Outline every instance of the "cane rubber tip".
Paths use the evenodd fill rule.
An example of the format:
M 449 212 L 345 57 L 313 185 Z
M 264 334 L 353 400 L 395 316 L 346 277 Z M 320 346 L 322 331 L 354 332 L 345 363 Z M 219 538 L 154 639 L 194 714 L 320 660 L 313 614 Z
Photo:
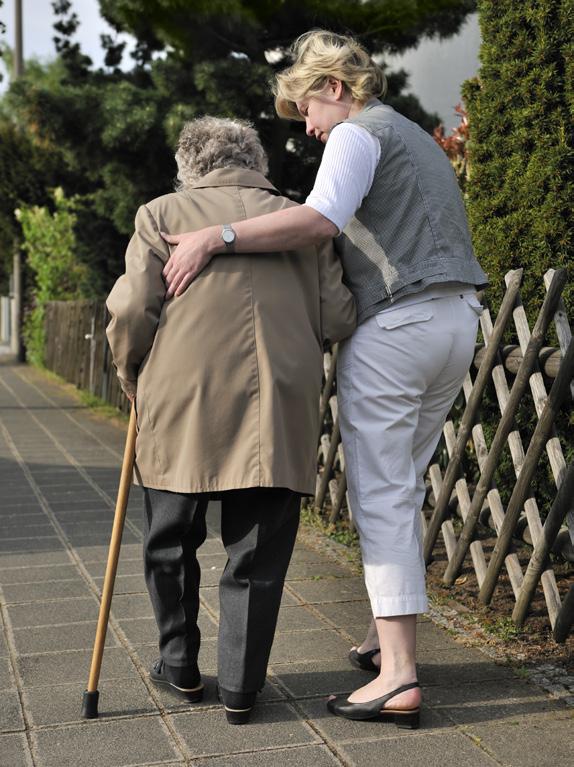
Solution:
M 82 718 L 89 719 L 98 718 L 98 705 L 99 691 L 93 691 L 91 692 L 86 690 L 83 695 L 82 712 L 81 711 Z

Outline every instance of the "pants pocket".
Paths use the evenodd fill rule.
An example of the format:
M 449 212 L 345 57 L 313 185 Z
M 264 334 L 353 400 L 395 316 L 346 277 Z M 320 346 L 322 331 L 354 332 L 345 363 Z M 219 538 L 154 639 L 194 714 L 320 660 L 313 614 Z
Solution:
M 420 308 L 408 307 L 404 309 L 399 309 L 382 312 L 376 315 L 376 322 L 382 329 L 391 330 L 412 324 L 430 321 L 433 317 L 433 311 L 429 308 Z

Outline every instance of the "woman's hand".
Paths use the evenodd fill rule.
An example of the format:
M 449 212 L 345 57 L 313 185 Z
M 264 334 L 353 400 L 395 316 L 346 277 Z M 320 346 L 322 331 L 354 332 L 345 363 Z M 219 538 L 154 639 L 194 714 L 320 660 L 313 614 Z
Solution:
M 171 234 L 161 233 L 162 237 L 168 244 L 176 246 L 163 270 L 163 275 L 167 284 L 166 300 L 172 297 L 182 295 L 190 284 L 208 264 L 217 251 L 220 244 L 218 236 L 219 232 L 218 227 L 208 227 L 197 231 L 178 234 Z

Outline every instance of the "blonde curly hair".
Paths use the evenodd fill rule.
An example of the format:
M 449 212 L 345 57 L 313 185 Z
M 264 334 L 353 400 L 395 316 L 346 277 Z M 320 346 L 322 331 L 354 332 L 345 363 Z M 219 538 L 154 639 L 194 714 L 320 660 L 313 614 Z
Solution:
M 274 85 L 275 105 L 278 115 L 285 118 L 299 120 L 304 120 L 295 103 L 322 92 L 330 77 L 340 80 L 356 101 L 363 103 L 374 97 L 383 96 L 386 91 L 386 78 L 381 68 L 375 64 L 363 46 L 351 37 L 320 29 L 310 31 L 302 35 L 295 41 L 290 50 L 295 62 L 292 65 L 278 74 Z
M 243 120 L 205 116 L 185 123 L 180 134 L 175 158 L 178 168 L 176 190 L 183 191 L 212 170 L 231 167 L 236 167 L 254 170 L 266 175 L 268 171 L 268 159 L 257 132 L 249 122 Z

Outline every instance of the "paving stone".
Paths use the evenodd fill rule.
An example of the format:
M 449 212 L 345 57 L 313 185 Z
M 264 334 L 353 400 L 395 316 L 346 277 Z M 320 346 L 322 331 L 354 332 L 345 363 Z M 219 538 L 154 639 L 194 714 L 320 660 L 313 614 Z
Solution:
M 306 607 L 302 605 L 291 606 L 287 605 L 280 608 L 277 626 L 277 633 L 307 630 L 329 630 L 329 627 L 324 623 Z
M 92 651 L 87 649 L 70 651 L 23 655 L 19 656 L 18 661 L 19 670 L 26 687 L 45 685 L 54 685 L 71 682 L 87 683 L 91 663 Z M 137 673 L 131 661 L 123 649 L 111 647 L 104 653 L 100 676 L 102 680 L 126 677 L 133 678 Z
M 400 729 L 390 720 L 353 721 L 331 714 L 327 708 L 327 696 L 320 699 L 303 701 L 299 703 L 307 718 L 328 741 L 336 744 L 347 741 L 355 741 L 378 738 L 385 736 L 393 737 L 410 735 L 414 731 Z M 454 727 L 451 723 L 423 704 L 421 711 L 421 727 L 427 732 Z
M 109 545 L 91 545 L 89 546 L 83 546 L 78 549 L 77 553 L 84 563 L 93 562 L 107 562 L 109 549 Z M 142 562 L 142 543 L 126 543 L 122 541 L 120 559 L 136 559 Z
M 510 767 L 556 767 L 574 764 L 574 715 L 572 711 L 565 711 L 563 717 L 556 714 L 546 714 L 524 716 L 520 715 L 503 722 L 488 722 L 472 726 L 471 731 L 474 736 L 480 739 L 480 743 L 496 756 L 499 760 Z
M 172 718 L 173 724 L 194 757 L 237 753 L 265 748 L 301 745 L 318 741 L 318 737 L 303 722 L 288 705 L 281 703 L 275 704 L 261 704 L 256 706 L 251 716 L 248 732 L 242 727 L 227 726 L 223 709 L 198 711 L 187 714 L 175 714 Z
M 130 619 L 120 620 L 120 626 L 126 635 L 131 644 L 135 646 L 142 644 L 148 644 L 158 641 L 158 630 L 155 618 Z M 200 612 L 198 619 L 198 624 L 203 639 L 212 638 L 216 637 L 218 632 L 218 627 L 208 616 Z
M 97 601 L 94 597 L 84 599 L 80 598 L 49 601 L 24 605 L 13 605 L 6 607 L 14 628 L 54 625 L 84 621 L 97 620 L 99 608 Z
M 387 737 L 381 740 L 365 741 L 347 744 L 340 747 L 340 751 L 353 767 L 368 767 L 380 763 L 382 753 L 386 764 L 391 764 L 395 767 L 413 767 L 413 765 L 424 765 L 424 767 L 444 767 L 451 764 L 457 767 L 495 767 L 498 763 L 485 753 L 467 737 L 461 733 L 441 731 L 433 734 L 428 734 L 423 731 L 418 731 L 410 737 Z
M 131 575 L 118 575 L 115 580 L 114 589 L 114 594 L 147 594 L 147 588 L 143 574 L 135 574 Z M 103 587 L 104 577 L 100 578 L 94 578 L 94 581 L 100 592 Z
M 0 753 L 2 760 L 2 767 L 32 767 L 33 763 L 25 734 L 16 733 L 18 734 L 0 735 Z
M 2 534 L 5 540 L 26 537 L 48 536 L 55 537 L 55 530 L 51 522 L 47 521 L 45 516 L 40 517 L 41 521 L 34 521 L 38 515 L 31 515 L 27 517 L 27 523 L 22 520 L 9 523 L 2 521 Z
M 106 532 L 102 531 L 101 533 L 83 535 L 79 534 L 66 535 L 70 544 L 77 552 L 82 559 L 82 548 L 87 547 L 91 547 L 95 545 L 102 545 L 109 546 L 111 535 L 111 525 L 110 530 Z M 128 529 L 124 529 L 122 537 L 122 545 L 128 545 L 138 541 L 138 537 Z
M 34 726 L 67 724 L 86 721 L 81 716 L 82 701 L 85 684 L 75 683 L 30 688 L 26 691 L 27 709 L 31 716 Z M 126 716 L 138 716 L 142 714 L 155 713 L 157 709 L 140 677 L 132 679 L 123 679 L 119 681 L 111 681 L 101 680 L 98 684 L 99 696 L 98 711 L 101 718 L 109 719 Z
M 136 618 L 153 618 L 153 610 L 148 592 L 144 594 L 114 594 L 112 601 L 112 613 L 117 619 L 122 620 Z
M 53 565 L 4 569 L 0 573 L 0 582 L 2 583 L 5 593 L 7 585 L 35 582 L 53 581 L 62 580 L 68 580 L 80 576 L 76 565 L 69 564 L 67 565 Z
M 440 651 L 431 651 L 427 650 L 419 651 L 417 655 L 417 663 L 420 682 L 425 685 L 439 685 L 443 684 L 456 685 L 472 682 L 501 679 L 506 680 L 515 680 L 515 676 L 510 668 L 501 664 L 497 664 L 481 653 L 452 644 L 451 648 Z
M 236 754 L 229 756 L 215 757 L 194 761 L 195 767 L 330 767 L 343 764 L 324 746 L 311 746 L 268 750 L 245 754 Z
M 154 763 L 176 759 L 179 755 L 159 717 L 147 716 L 128 720 L 110 721 L 91 721 L 79 725 L 34 731 L 33 737 L 38 755 L 38 767 L 120 767 L 124 765 L 135 765 L 150 762 Z
M 24 730 L 25 728 L 19 696 L 17 690 L 0 691 L 0 732 L 6 732 Z
M 73 580 L 47 581 L 42 582 L 7 585 L 3 587 L 6 604 L 12 604 L 26 602 L 43 602 L 48 599 L 60 599 L 76 597 L 88 597 L 91 592 L 84 580 L 79 576 Z
M 288 581 L 297 580 L 321 580 L 325 578 L 340 577 L 349 578 L 349 570 L 325 558 L 323 560 L 310 562 L 304 561 L 300 562 L 292 561 L 288 569 L 286 578 Z
M 366 671 L 353 669 L 344 657 L 334 661 L 326 660 L 319 660 L 303 663 L 282 664 L 272 663 L 272 669 L 273 673 L 294 697 L 323 696 L 348 692 L 366 684 L 372 680 L 373 674 Z
M 298 540 L 294 551 L 291 558 L 291 564 L 303 562 L 323 562 L 325 559 L 325 555 L 306 545 Z
M 0 657 L 7 656 L 8 656 L 9 653 L 8 646 L 6 639 L 3 632 L 0 629 Z
M 42 552 L 59 551 L 64 550 L 64 545 L 56 536 L 50 537 L 27 538 L 0 540 L 0 554 L 28 554 L 36 552 Z
M 77 623 L 70 623 L 60 626 L 38 627 L 30 627 L 18 629 L 14 629 L 14 640 L 19 654 L 30 654 L 62 650 L 83 649 L 93 648 L 96 632 L 97 621 Z M 106 634 L 105 647 L 118 646 L 118 642 L 109 628 Z
M 330 579 L 294 581 L 289 584 L 291 590 L 301 598 L 310 603 L 337 602 L 342 602 L 356 600 L 364 600 L 366 595 L 365 585 L 362 577 L 347 577 Z
M 484 722 L 492 722 L 522 715 L 536 715 L 552 711 L 559 712 L 564 710 L 564 704 L 548 697 L 539 687 L 517 680 L 495 680 L 468 684 L 442 686 L 425 688 L 424 694 L 425 702 L 442 715 L 447 717 L 456 724 L 476 724 Z
M 355 631 L 360 630 L 361 634 L 364 634 L 371 621 L 371 610 L 369 600 L 357 600 L 357 601 L 337 603 L 329 603 L 316 605 L 315 608 L 318 612 L 325 616 L 337 626 L 348 630 L 352 629 Z
M 10 661 L 8 657 L 0 657 L 0 690 L 5 690 L 14 687 L 14 683 L 12 673 Z
M 39 565 L 58 564 L 70 564 L 71 560 L 69 555 L 66 549 L 44 551 L 39 553 L 0 553 L 0 570 L 5 568 L 30 567 Z
M 128 559 L 124 558 L 120 555 L 117 571 L 117 577 L 128 575 L 143 575 L 144 568 L 142 555 L 135 559 Z M 107 561 L 100 561 L 94 562 L 83 563 L 85 568 L 93 578 L 104 578 Z
M 341 637 L 332 630 L 326 628 L 317 630 L 306 631 L 295 633 L 277 634 L 271 652 L 270 663 L 276 663 L 301 662 L 346 657 L 348 652 L 348 641 Z

